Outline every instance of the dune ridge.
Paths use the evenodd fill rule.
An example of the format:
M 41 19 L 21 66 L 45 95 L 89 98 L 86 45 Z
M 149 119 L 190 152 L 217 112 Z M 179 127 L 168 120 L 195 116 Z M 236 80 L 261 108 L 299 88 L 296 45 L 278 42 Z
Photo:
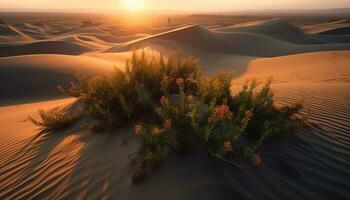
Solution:
M 209 30 L 198 25 L 192 25 L 144 38 L 118 45 L 105 51 L 106 52 L 118 52 L 128 50 L 135 48 L 140 48 L 153 45 L 171 48 L 181 47 L 179 49 L 194 48 L 199 49 L 202 51 L 208 51 L 214 53 L 221 53 L 260 57 L 266 57 L 277 56 L 300 53 L 316 51 L 347 50 L 350 49 L 350 44 L 326 43 L 300 44 L 289 43 L 289 42 L 279 40 L 257 32 L 244 32 L 240 31 L 220 32 Z M 275 22 L 279 24 L 283 22 L 277 21 Z

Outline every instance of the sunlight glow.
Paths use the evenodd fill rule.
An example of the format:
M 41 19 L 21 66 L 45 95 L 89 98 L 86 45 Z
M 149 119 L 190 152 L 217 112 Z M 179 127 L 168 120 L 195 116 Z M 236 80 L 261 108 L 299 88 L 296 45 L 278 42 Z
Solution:
M 124 7 L 125 9 L 133 11 L 141 9 L 143 5 L 142 3 L 144 3 L 140 0 L 125 0 L 123 1 Z

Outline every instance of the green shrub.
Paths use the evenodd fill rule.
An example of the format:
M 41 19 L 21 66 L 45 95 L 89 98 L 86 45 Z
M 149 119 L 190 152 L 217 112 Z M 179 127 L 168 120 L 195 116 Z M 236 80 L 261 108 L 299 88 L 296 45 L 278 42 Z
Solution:
M 71 83 L 71 87 L 64 91 L 71 96 L 76 97 L 86 103 L 86 109 L 88 114 L 92 117 L 99 120 L 106 121 L 111 124 L 122 124 L 129 120 L 137 119 L 146 115 L 154 115 L 155 107 L 155 103 L 159 100 L 161 96 L 168 95 L 172 93 L 178 93 L 176 80 L 180 79 L 184 80 L 184 92 L 191 94 L 197 92 L 197 82 L 200 72 L 198 69 L 198 62 L 192 58 L 181 59 L 178 53 L 173 53 L 166 62 L 162 56 L 157 60 L 153 57 L 152 59 L 147 58 L 144 52 L 140 55 L 134 53 L 131 60 L 127 62 L 125 71 L 115 69 L 115 72 L 111 74 L 102 74 L 92 77 L 88 77 L 80 75 L 76 75 L 78 83 Z
M 153 57 L 149 59 L 143 51 L 141 54 L 134 53 L 130 61 L 128 61 L 124 72 L 116 69 L 114 73 L 97 75 L 92 77 L 77 75 L 77 83 L 73 83 L 65 92 L 85 103 L 84 115 L 97 119 L 107 126 L 129 124 L 135 124 L 135 136 L 140 139 L 142 145 L 141 154 L 142 158 L 138 168 L 132 177 L 132 182 L 141 182 L 163 159 L 169 150 L 174 150 L 178 152 L 185 152 L 191 149 L 195 143 L 199 143 L 207 150 L 209 154 L 225 162 L 232 163 L 239 161 L 252 160 L 253 164 L 259 165 L 263 161 L 257 152 L 267 139 L 290 135 L 293 127 L 287 121 L 294 120 L 292 116 L 301 110 L 302 104 L 298 103 L 278 109 L 274 106 L 273 95 L 271 88 L 272 78 L 258 89 L 259 85 L 256 80 L 248 81 L 243 85 L 242 89 L 238 94 L 233 96 L 231 90 L 232 72 L 221 72 L 211 77 L 204 77 L 198 65 L 198 61 L 192 58 L 183 58 L 176 52 L 172 54 L 165 60 L 162 55 L 157 59 Z M 244 145 L 240 144 L 242 138 L 251 141 Z
M 78 115 L 73 116 L 66 113 L 65 110 L 59 108 L 55 108 L 53 109 L 48 111 L 40 110 L 38 112 L 41 119 L 41 121 L 35 120 L 32 116 L 28 116 L 28 120 L 32 122 L 35 125 L 43 128 L 47 131 L 57 131 L 65 129 L 74 124 L 74 122 L 78 119 Z

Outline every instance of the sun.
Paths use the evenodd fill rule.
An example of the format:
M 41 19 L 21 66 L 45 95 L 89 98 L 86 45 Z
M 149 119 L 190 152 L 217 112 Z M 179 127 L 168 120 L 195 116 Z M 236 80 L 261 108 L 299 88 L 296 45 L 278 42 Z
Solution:
M 142 1 L 140 0 L 125 0 L 123 1 L 124 7 L 125 9 L 130 10 L 138 10 L 142 8 Z

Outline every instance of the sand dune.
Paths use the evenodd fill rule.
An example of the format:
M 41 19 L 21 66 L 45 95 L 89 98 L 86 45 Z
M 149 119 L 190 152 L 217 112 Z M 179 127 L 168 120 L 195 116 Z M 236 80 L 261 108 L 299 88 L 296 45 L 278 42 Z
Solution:
M 73 55 L 77 55 L 81 54 L 85 52 L 91 51 L 92 50 L 78 43 L 70 42 L 59 40 L 41 40 L 43 41 L 25 42 L 18 42 L 6 43 L 0 44 L 0 57 L 11 56 L 23 55 L 36 54 L 58 54 Z
M 319 34 L 326 35 L 349 35 L 350 33 L 350 24 L 349 27 L 343 27 L 330 30 L 319 33 Z
M 154 27 L 127 28 L 109 24 L 82 26 L 80 20 L 43 20 L 34 22 L 16 23 L 10 26 L 0 24 L 0 199 L 143 199 L 147 196 L 151 199 L 349 199 L 350 153 L 350 95 L 350 41 L 347 19 L 301 27 L 280 19 L 273 19 L 231 25 L 216 23 L 205 26 L 193 25 Z M 207 67 L 205 72 L 208 76 L 220 70 L 235 70 L 234 91 L 238 91 L 243 81 L 250 78 L 257 78 L 262 81 L 274 75 L 273 89 L 278 107 L 305 99 L 304 114 L 310 110 L 311 127 L 299 129 L 289 140 L 278 144 L 272 143 L 262 149 L 263 163 L 260 167 L 245 165 L 241 168 L 229 168 L 230 190 L 223 189 L 222 163 L 197 150 L 184 155 L 172 154 L 152 176 L 142 184 L 136 186 L 130 183 L 130 176 L 134 171 L 132 163 L 139 150 L 139 145 L 130 128 L 117 129 L 114 134 L 94 134 L 78 126 L 53 134 L 45 134 L 24 119 L 29 115 L 36 115 L 37 110 L 74 104 L 74 99 L 49 100 L 63 97 L 56 89 L 56 85 L 65 85 L 74 79 L 74 72 L 90 75 L 103 72 L 111 72 L 115 66 L 122 68 L 134 49 L 142 48 L 149 52 L 157 53 L 178 48 L 186 55 L 192 55 L 200 59 L 201 64 Z
M 53 55 L 45 54 L 43 55 L 35 55 L 19 56 L 4 58 L 0 58 L 0 104 L 13 104 L 17 102 L 30 101 L 38 99 L 43 99 L 56 97 L 62 95 L 56 90 L 57 85 L 65 85 L 74 79 L 74 73 L 78 72 L 84 74 L 90 75 L 101 72 L 109 72 L 113 70 L 114 66 L 124 66 L 124 62 L 120 63 L 113 61 L 114 62 L 86 56 L 81 56 Z
M 293 55 L 271 58 L 264 58 L 251 61 L 246 70 L 238 80 L 243 81 L 247 79 L 256 78 L 263 80 L 267 79 L 269 76 L 273 76 L 276 82 L 295 81 L 307 81 L 316 82 L 325 81 L 350 82 L 350 51 L 336 51 L 332 52 L 317 52 Z
M 302 44 L 293 44 L 260 34 L 251 32 L 216 32 L 197 25 L 187 27 L 181 28 L 133 41 L 118 45 L 106 51 L 107 52 L 117 52 L 149 46 L 159 46 L 170 49 L 177 48 L 184 49 L 184 50 L 193 48 L 213 53 L 222 53 L 258 57 L 266 57 L 277 56 L 300 53 L 316 51 L 345 50 L 350 49 L 350 44 L 308 44 L 310 45 Z
M 298 27 L 284 20 L 278 19 L 272 19 L 274 20 L 269 20 L 239 24 L 219 29 L 217 31 L 232 32 L 246 32 L 259 34 L 263 35 L 279 40 L 295 44 L 322 44 L 326 42 L 313 37 L 306 34 Z
M 0 171 L 0 197 L 7 199 L 14 199 L 23 198 L 27 199 L 60 198 L 68 199 L 85 198 L 139 199 L 146 196 L 152 199 L 232 199 L 232 196 L 242 199 L 278 199 L 282 196 L 299 199 L 345 199 L 350 195 L 348 190 L 349 184 L 348 180 L 350 163 L 348 159 L 349 153 L 349 141 L 344 131 L 350 131 L 348 124 L 350 119 L 349 98 L 344 92 L 350 92 L 346 85 L 303 85 L 284 84 L 274 87 L 278 103 L 282 105 L 290 103 L 303 97 L 306 99 L 306 110 L 310 108 L 313 112 L 310 118 L 315 125 L 306 129 L 301 129 L 288 142 L 278 145 L 268 146 L 263 152 L 264 164 L 260 167 L 247 166 L 239 169 L 235 168 L 228 170 L 233 179 L 230 185 L 233 189 L 228 192 L 218 189 L 222 182 L 222 165 L 197 151 L 182 155 L 171 155 L 165 162 L 163 167 L 152 174 L 152 178 L 138 186 L 132 185 L 130 181 L 132 157 L 137 154 L 138 144 L 128 129 L 124 129 L 110 137 L 103 134 L 91 134 L 76 127 L 69 131 L 65 131 L 58 134 L 38 134 L 37 129 L 28 122 L 18 122 L 24 120 L 26 115 L 35 113 L 38 108 L 48 109 L 51 107 L 69 104 L 71 100 L 52 101 L 5 107 L 0 108 L 1 135 L 7 140 L 1 138 Z
M 14 27 L 13 26 L 0 24 L 0 42 L 18 41 L 30 41 L 33 39 L 27 35 Z
M 322 34 L 329 31 L 335 30 L 341 28 L 339 29 L 345 28 L 350 26 L 350 25 L 349 21 L 344 19 L 345 20 L 338 20 L 330 22 L 318 24 L 309 25 L 307 26 L 303 26 L 302 29 L 306 32 L 310 34 Z

